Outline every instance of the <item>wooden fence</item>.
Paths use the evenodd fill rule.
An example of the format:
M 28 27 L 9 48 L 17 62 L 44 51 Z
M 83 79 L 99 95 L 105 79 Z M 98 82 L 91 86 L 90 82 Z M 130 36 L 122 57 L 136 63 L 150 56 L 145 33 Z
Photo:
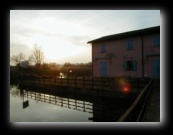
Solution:
M 149 80 L 149 78 L 142 79 L 140 78 L 131 78 L 113 77 L 88 77 L 84 76 L 80 77 L 72 76 L 68 76 L 65 78 L 64 78 L 61 76 L 44 76 L 46 75 L 40 76 L 28 74 L 27 75 L 25 74 L 20 80 L 20 84 L 27 85 L 46 85 L 61 86 L 75 88 L 90 89 L 109 90 L 114 90 L 120 88 L 121 85 L 120 81 L 122 80 L 126 82 L 130 83 L 132 88 L 138 89 L 138 91 L 143 88 L 147 83 Z

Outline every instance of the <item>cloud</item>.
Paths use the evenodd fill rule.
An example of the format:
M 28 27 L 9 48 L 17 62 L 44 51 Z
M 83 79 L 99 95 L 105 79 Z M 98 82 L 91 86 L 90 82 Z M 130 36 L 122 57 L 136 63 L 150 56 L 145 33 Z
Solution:
M 18 53 L 22 52 L 27 55 L 30 55 L 32 53 L 32 49 L 27 46 L 26 46 L 23 44 L 12 44 L 10 45 L 14 47 L 10 47 L 10 56 L 13 55 L 20 54 Z
M 109 35 L 128 31 L 133 30 L 144 28 L 152 26 L 160 25 L 160 10 L 11 10 L 10 13 L 10 55 L 23 51 L 28 50 L 26 49 L 32 50 L 33 45 L 36 43 L 40 45 L 44 50 L 47 55 L 52 53 L 55 59 L 58 55 L 56 57 L 56 51 L 62 54 L 67 54 L 67 58 L 70 52 L 65 51 L 66 50 L 62 48 L 75 48 L 76 50 L 80 50 L 80 47 L 86 47 L 90 48 L 87 42 L 94 39 Z M 59 50 L 65 50 L 63 52 L 59 52 Z M 91 54 L 85 54 L 89 56 Z M 73 49 L 75 53 L 77 52 Z

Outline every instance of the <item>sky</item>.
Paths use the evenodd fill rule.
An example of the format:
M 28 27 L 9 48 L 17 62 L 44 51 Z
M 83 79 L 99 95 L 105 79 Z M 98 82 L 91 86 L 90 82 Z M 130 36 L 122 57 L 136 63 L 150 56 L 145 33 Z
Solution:
M 91 45 L 86 42 L 105 36 L 124 32 L 146 28 L 150 27 L 159 26 L 161 21 L 160 14 L 160 10 L 10 10 L 10 56 L 17 55 L 21 52 L 26 55 L 26 59 L 33 53 L 33 49 L 34 43 L 41 47 L 44 55 L 44 63 L 52 63 L 63 64 L 67 62 L 74 63 L 86 63 L 91 62 Z M 10 62 L 11 66 L 13 64 Z

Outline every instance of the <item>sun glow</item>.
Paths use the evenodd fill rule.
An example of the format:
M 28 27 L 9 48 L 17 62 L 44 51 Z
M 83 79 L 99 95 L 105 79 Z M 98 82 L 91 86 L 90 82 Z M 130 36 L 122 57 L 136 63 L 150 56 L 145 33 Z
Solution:
M 73 56 L 77 54 L 81 51 L 84 50 L 84 47 L 80 46 L 71 45 L 64 41 L 65 42 L 58 42 L 58 44 L 52 43 L 52 44 L 48 46 L 49 45 L 44 45 L 43 48 L 44 54 L 46 58 L 47 56 L 47 58 L 52 60 L 59 59 L 70 56 Z
M 52 37 L 48 37 L 41 35 L 34 35 L 30 44 L 38 44 L 41 48 L 44 54 L 45 58 L 50 60 L 52 61 L 60 59 L 71 56 L 74 56 L 80 53 L 81 52 L 86 50 L 86 46 L 76 45 L 73 44 L 66 40 L 61 40 L 63 39 L 56 37 L 58 38 Z
M 87 43 L 87 41 L 83 41 L 83 38 L 81 38 L 87 34 L 87 33 L 85 29 L 82 25 L 78 24 L 78 25 L 72 22 L 65 22 L 61 20 L 56 20 L 49 18 L 49 20 L 39 21 L 34 25 L 39 24 L 38 29 L 41 30 L 33 35 L 32 35 L 29 42 L 27 42 L 28 46 L 32 49 L 34 44 L 38 44 L 38 46 L 40 46 L 44 54 L 45 58 L 51 61 L 53 61 L 71 56 L 75 56 L 82 52 L 85 52 Z M 54 22 L 56 21 L 57 23 Z M 43 29 L 40 28 L 45 28 Z

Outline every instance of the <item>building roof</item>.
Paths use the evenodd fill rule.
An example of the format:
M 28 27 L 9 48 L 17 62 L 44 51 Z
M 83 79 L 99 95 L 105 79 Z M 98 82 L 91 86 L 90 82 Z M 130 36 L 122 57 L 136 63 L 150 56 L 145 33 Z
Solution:
M 160 33 L 160 26 L 154 26 L 156 27 L 152 27 L 138 30 L 130 31 L 122 33 L 115 34 L 106 36 L 96 39 L 86 42 L 89 43 L 93 43 L 107 41 L 112 41 L 110 40 L 125 38 L 135 36 L 140 36 L 148 34 L 156 33 Z

